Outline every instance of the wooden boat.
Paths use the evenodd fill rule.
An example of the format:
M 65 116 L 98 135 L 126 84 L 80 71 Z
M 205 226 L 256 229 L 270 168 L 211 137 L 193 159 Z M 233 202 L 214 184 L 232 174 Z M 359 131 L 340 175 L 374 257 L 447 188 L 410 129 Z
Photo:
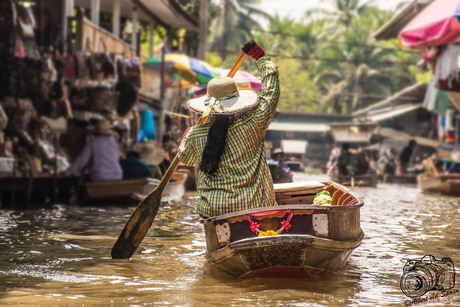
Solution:
M 242 278 L 265 277 L 308 277 L 313 278 L 327 275 L 344 268 L 351 253 L 363 240 L 364 234 L 360 227 L 360 211 L 363 201 L 347 188 L 332 182 L 298 182 L 274 185 L 278 206 L 251 209 L 206 219 L 204 222 L 207 250 L 206 258 L 210 264 L 227 273 Z M 325 189 L 332 194 L 332 205 L 312 205 L 314 196 Z M 275 230 L 277 235 L 259 236 Z
M 292 173 L 289 173 L 285 171 L 280 167 L 276 161 L 268 160 L 270 161 L 267 161 L 269 167 L 273 182 L 276 183 L 284 183 L 291 182 L 293 181 L 293 177 Z
M 343 185 L 353 187 L 357 186 L 376 187 L 378 183 L 378 174 L 373 172 L 353 176 L 339 175 L 336 167 L 330 169 L 327 173 L 331 181 L 339 183 Z
M 304 162 L 292 160 L 287 160 L 286 162 L 291 170 L 294 171 L 302 172 L 305 171 L 305 167 L 303 163 Z
M 380 180 L 384 183 L 389 183 L 408 184 L 416 184 L 417 182 L 417 175 L 413 174 L 405 175 L 395 175 L 385 174 L 383 175 L 379 175 L 378 178 Z
M 162 200 L 167 201 L 177 201 L 181 200 L 186 190 L 185 185 L 188 177 L 188 173 L 179 171 L 173 173 L 171 180 L 167 185 L 162 195 Z M 145 198 L 161 181 L 157 179 L 152 179 L 148 184 L 144 186 L 142 191 L 131 194 L 131 204 L 137 204 Z
M 422 191 L 443 193 L 441 194 L 456 196 L 460 196 L 460 174 L 451 174 L 447 175 L 429 176 L 421 175 L 417 176 L 417 182 L 418 186 Z
M 86 199 L 82 201 L 82 204 L 113 205 L 133 205 L 133 197 L 143 197 L 156 187 L 160 181 L 158 179 L 148 178 L 142 179 L 133 179 L 109 181 L 87 182 L 85 184 L 87 195 Z M 185 181 L 187 177 L 187 173 L 175 172 L 172 180 L 166 187 L 163 195 L 174 199 L 181 199 L 185 191 Z

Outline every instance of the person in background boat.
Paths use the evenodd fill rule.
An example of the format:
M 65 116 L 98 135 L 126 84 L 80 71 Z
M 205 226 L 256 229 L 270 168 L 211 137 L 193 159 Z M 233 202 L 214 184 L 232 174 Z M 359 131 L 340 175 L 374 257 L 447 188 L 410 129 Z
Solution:
M 135 151 L 130 151 L 125 155 L 127 156 L 119 161 L 123 171 L 123 179 L 135 179 L 152 178 L 152 173 L 150 167 L 145 163 L 141 159 L 140 153 Z
M 333 168 L 337 166 L 338 161 L 341 151 L 339 147 L 334 147 L 331 151 L 328 161 L 326 165 L 325 172 L 326 173 L 330 172 Z
M 337 161 L 337 165 L 340 176 L 341 175 L 347 176 L 350 175 L 350 171 L 349 171 L 351 164 L 352 157 L 352 153 L 350 149 L 350 145 L 347 143 L 342 143 L 340 154 Z
M 413 139 L 411 139 L 408 144 L 407 147 L 406 145 L 398 156 L 397 161 L 397 175 L 403 175 L 408 172 L 407 171 L 412 155 L 417 144 L 417 142 Z
M 395 157 L 395 153 L 394 149 L 390 148 L 387 148 L 380 156 L 378 159 L 377 163 L 377 167 L 379 171 L 382 176 L 386 174 L 387 175 L 394 175 L 396 170 Z
M 280 93 L 278 68 L 265 53 L 263 48 L 252 40 L 245 43 L 242 49 L 249 56 L 256 61 L 262 81 L 262 88 L 259 94 L 251 90 L 244 90 L 238 91 L 235 81 L 231 78 L 225 77 L 217 77 L 208 82 L 207 95 L 189 100 L 187 104 L 188 108 L 197 113 L 210 112 L 210 117 L 207 123 L 186 130 L 178 152 L 178 160 L 189 166 L 198 166 L 198 175 L 197 192 L 200 197 L 197 201 L 196 205 L 198 213 L 205 218 L 257 207 L 277 206 L 271 174 L 266 160 L 264 140 L 265 133 L 274 116 Z
M 110 128 L 108 120 L 102 119 L 97 122 L 95 130 L 95 136 L 87 142 L 84 147 L 64 174 L 68 176 L 72 175 L 79 171 L 83 171 L 85 167 L 89 167 L 89 179 L 93 181 L 116 180 L 120 180 L 123 176 L 123 172 L 119 162 L 119 146 Z
M 153 178 L 161 179 L 163 174 L 159 165 L 163 162 L 166 157 L 166 152 L 160 144 L 156 142 L 145 142 L 143 143 L 138 143 L 133 146 L 133 151 L 137 152 L 140 156 L 140 160 L 147 165 Z
M 432 154 L 432 155 L 425 158 L 422 162 L 417 170 L 418 171 L 423 173 L 423 175 L 428 176 L 435 176 L 435 171 L 437 175 L 438 174 L 442 174 L 442 162 L 438 160 L 437 161 L 437 156 L 436 154 Z
M 278 161 L 278 166 L 284 171 L 290 173 L 291 171 L 286 161 L 284 161 L 284 153 L 282 149 L 280 148 L 275 148 L 273 152 L 272 157 L 277 163 Z

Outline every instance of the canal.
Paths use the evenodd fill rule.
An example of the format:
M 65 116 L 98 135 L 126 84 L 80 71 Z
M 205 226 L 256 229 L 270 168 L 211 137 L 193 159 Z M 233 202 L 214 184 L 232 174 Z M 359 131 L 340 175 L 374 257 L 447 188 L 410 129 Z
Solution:
M 377 188 L 354 187 L 355 193 L 364 199 L 364 205 L 361 209 L 361 226 L 366 235 L 362 244 L 353 252 L 345 269 L 324 280 L 272 279 L 240 280 L 215 270 L 207 265 L 205 258 L 205 240 L 203 228 L 194 209 L 194 195 L 179 202 L 162 204 L 152 228 L 131 260 L 112 260 L 110 256 L 111 247 L 135 207 L 77 207 L 63 205 L 27 210 L 0 210 L 0 306 L 16 305 L 43 306 L 81 306 L 85 305 L 124 306 L 154 305 L 159 306 L 401 306 L 410 302 L 400 289 L 400 278 L 407 259 L 419 259 L 426 255 L 434 255 L 438 260 L 448 256 L 456 265 L 460 266 L 460 198 L 431 194 L 423 194 L 413 185 L 380 184 Z M 442 294 L 420 305 L 460 306 L 460 293 Z M 295 180 L 328 180 L 324 175 L 296 173 Z M 460 288 L 460 278 L 456 277 L 455 292 Z

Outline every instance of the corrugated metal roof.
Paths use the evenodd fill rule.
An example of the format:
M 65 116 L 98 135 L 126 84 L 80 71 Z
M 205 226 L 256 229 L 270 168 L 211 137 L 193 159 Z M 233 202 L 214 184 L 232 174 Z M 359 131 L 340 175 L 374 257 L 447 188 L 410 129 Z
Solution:
M 387 107 L 393 104 L 405 105 L 409 103 L 419 103 L 423 102 L 428 85 L 427 83 L 420 82 L 407 87 L 387 98 L 379 102 L 373 104 L 363 109 L 358 110 L 353 112 L 353 116 L 365 115 L 373 110 L 381 108 Z
M 376 133 L 376 134 L 390 138 L 408 141 L 412 139 L 416 140 L 417 144 L 431 147 L 436 148 L 438 148 L 439 142 L 427 138 L 416 136 L 411 135 L 401 131 L 395 130 L 391 128 L 380 128 Z
M 325 123 L 310 123 L 288 122 L 281 122 L 273 121 L 270 125 L 268 129 L 268 130 L 275 131 L 282 131 L 305 132 L 325 132 L 329 131 L 329 125 Z
M 368 113 L 366 116 L 366 120 L 367 119 L 374 122 L 379 122 L 393 118 L 399 116 L 417 109 L 423 106 L 421 105 L 423 104 L 408 104 L 406 105 L 402 105 L 383 109 Z

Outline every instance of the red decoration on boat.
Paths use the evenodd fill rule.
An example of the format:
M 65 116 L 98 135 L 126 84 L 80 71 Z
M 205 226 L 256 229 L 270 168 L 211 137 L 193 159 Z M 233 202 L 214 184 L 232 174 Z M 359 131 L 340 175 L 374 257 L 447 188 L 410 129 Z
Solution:
M 273 211 L 268 211 L 249 214 L 248 213 L 247 218 L 250 224 L 250 229 L 257 234 L 259 231 L 259 227 L 261 224 L 253 222 L 251 218 L 251 216 L 264 216 L 277 214 L 282 213 L 289 213 L 289 215 L 287 219 L 283 221 L 282 222 L 281 228 L 277 231 L 278 234 L 282 232 L 284 228 L 287 232 L 292 226 L 290 223 L 291 219 L 293 215 L 293 211 L 291 210 L 277 210 Z
M 250 224 L 250 227 L 251 231 L 255 232 L 257 234 L 259 230 L 259 227 L 261 224 L 253 222 L 249 214 L 248 217 L 247 217 Z

